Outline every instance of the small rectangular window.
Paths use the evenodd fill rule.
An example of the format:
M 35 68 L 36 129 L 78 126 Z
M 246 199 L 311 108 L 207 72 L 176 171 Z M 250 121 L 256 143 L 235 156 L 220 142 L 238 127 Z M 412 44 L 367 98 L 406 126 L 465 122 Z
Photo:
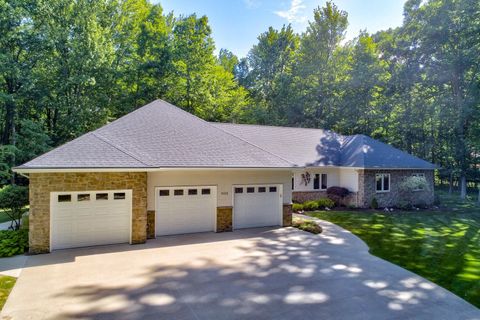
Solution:
M 277 192 L 277 187 L 271 186 L 273 187 L 269 187 L 269 192 Z
M 71 202 L 71 195 L 58 195 L 58 202 Z
M 198 193 L 197 189 L 189 189 L 188 191 L 188 195 L 197 195 Z
M 206 189 L 202 189 L 201 192 L 202 195 L 210 195 L 211 192 L 210 188 L 204 188 Z
M 326 190 L 328 186 L 327 183 L 327 174 L 321 174 L 321 188 L 322 190 Z
M 239 187 L 238 187 L 237 188 L 236 187 L 234 191 L 236 192 L 234 193 L 243 193 L 243 188 Z
M 315 174 L 314 177 L 313 188 L 314 190 L 318 190 L 320 187 L 320 176 L 319 174 Z
M 376 179 L 375 184 L 376 182 L 376 191 L 379 192 L 389 192 L 390 190 L 390 174 L 376 174 L 375 179 Z
M 168 192 L 171 190 L 160 190 L 159 192 L 159 196 L 169 196 L 170 193 Z
M 121 192 L 123 193 L 114 193 L 114 200 L 121 200 L 125 199 L 126 195 L 125 197 L 125 193 Z
M 96 196 L 96 200 L 108 200 L 108 193 L 97 193 Z
M 178 189 L 174 190 L 174 195 L 176 196 L 180 196 L 184 195 L 184 190 L 182 189 Z
M 255 192 L 255 188 L 253 187 L 247 187 L 247 193 L 254 193 Z
M 258 190 L 259 193 L 265 193 L 266 191 L 266 187 L 259 187 Z
M 90 199 L 90 194 L 78 194 L 77 196 L 77 200 L 78 202 L 83 201 L 89 201 Z

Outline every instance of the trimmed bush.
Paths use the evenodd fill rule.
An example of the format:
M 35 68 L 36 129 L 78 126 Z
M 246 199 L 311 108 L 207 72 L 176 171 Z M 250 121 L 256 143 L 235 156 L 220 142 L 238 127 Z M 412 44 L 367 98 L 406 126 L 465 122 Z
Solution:
M 333 208 L 335 206 L 335 202 L 332 200 L 328 198 L 323 198 L 318 200 L 317 201 L 318 207 L 321 208 Z
M 311 211 L 317 210 L 319 207 L 317 201 L 308 201 L 303 204 L 304 210 Z
M 294 219 L 293 222 L 292 226 L 301 230 L 315 234 L 318 234 L 322 232 L 322 229 L 318 224 L 311 220 Z
M 329 187 L 327 190 L 327 197 L 333 201 L 338 205 L 342 204 L 343 199 L 350 194 L 350 192 L 347 188 L 332 186 L 334 187 Z
M 375 198 L 374 197 L 371 201 L 370 207 L 373 209 L 378 209 L 379 205 L 377 199 Z
M 304 209 L 304 208 L 303 204 L 295 203 L 293 203 L 292 207 L 292 211 L 295 212 L 303 211 Z
M 19 230 L 6 230 L 0 231 L 0 257 L 8 257 L 16 255 L 25 253 L 28 249 L 28 230 L 24 229 Z

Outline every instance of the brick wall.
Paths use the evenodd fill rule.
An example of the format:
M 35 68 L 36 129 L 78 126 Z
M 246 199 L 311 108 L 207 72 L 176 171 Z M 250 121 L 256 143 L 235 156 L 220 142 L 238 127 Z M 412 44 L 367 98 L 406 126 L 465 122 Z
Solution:
M 398 205 L 401 200 L 401 193 L 399 189 L 399 185 L 404 178 L 410 176 L 414 173 L 424 173 L 429 186 L 428 190 L 422 191 L 414 191 L 409 195 L 414 203 L 424 203 L 428 205 L 432 204 L 434 200 L 434 181 L 433 170 L 359 170 L 359 193 L 358 191 L 359 206 L 364 207 L 370 207 L 372 199 L 376 198 L 380 207 L 389 207 Z M 385 173 L 390 174 L 390 192 L 380 193 L 376 192 L 375 179 L 375 175 L 378 173 Z
M 233 207 L 229 206 L 224 206 L 226 207 L 217 207 L 216 224 L 216 232 L 225 232 L 232 231 L 233 227 Z
M 29 239 L 31 253 L 40 253 L 49 252 L 50 248 L 50 192 L 73 191 L 106 190 L 132 189 L 132 243 L 142 243 L 146 241 L 147 211 L 147 174 L 144 172 L 133 173 L 135 172 L 120 173 L 34 173 L 30 174 L 30 196 Z
M 292 204 L 283 204 L 282 221 L 282 225 L 283 227 L 287 227 L 292 225 Z

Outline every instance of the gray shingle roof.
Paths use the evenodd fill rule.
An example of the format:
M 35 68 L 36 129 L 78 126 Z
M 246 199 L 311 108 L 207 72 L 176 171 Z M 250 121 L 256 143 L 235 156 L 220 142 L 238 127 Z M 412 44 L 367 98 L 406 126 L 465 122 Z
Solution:
M 300 167 L 311 166 L 335 166 L 369 168 L 435 169 L 435 165 L 379 141 L 363 135 L 344 136 L 327 130 L 317 129 L 248 125 L 213 123 L 213 124 L 269 151 L 276 154 Z
M 105 126 L 78 138 L 31 161 L 18 168 L 26 168 L 126 168 L 193 167 L 291 167 L 291 163 L 242 139 L 220 129 L 164 101 L 157 100 Z
M 434 165 L 378 141 L 362 135 L 350 136 L 343 136 L 327 130 L 298 128 L 212 123 L 207 122 L 161 100 L 157 100 L 103 127 L 84 135 L 22 165 L 17 169 L 100 168 L 166 168 L 171 167 L 256 168 L 284 168 L 318 166 L 340 166 L 374 168 L 417 168 L 434 169 Z

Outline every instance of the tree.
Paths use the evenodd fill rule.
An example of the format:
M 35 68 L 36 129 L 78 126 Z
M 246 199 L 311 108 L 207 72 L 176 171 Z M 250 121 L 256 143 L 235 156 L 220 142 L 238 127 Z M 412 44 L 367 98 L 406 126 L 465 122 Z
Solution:
M 226 49 L 221 49 L 218 56 L 218 64 L 222 66 L 225 70 L 233 74 L 234 74 L 238 64 L 239 64 L 239 60 L 237 56 L 236 56 L 230 51 Z
M 11 226 L 14 230 L 18 230 L 20 226 L 21 221 L 25 206 L 28 205 L 28 188 L 26 187 L 14 185 L 8 185 L 0 190 L 0 209 L 3 209 L 5 214 L 11 218 L 12 222 L 12 226 Z

